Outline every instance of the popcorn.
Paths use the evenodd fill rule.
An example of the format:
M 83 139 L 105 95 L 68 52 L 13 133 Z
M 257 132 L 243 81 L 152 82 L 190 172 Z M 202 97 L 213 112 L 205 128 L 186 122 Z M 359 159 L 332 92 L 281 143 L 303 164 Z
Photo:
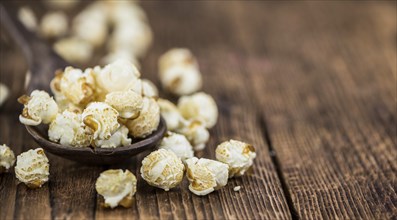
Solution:
M 4 102 L 5 102 L 9 95 L 9 90 L 7 86 L 1 83 L 0 84 L 0 106 L 2 106 Z
M 201 196 L 206 195 L 226 185 L 228 181 L 228 165 L 220 162 L 203 158 L 199 159 L 195 157 L 186 160 L 187 168 L 187 177 L 190 183 L 189 190 L 195 194 Z
M 46 13 L 42 19 L 40 28 L 42 36 L 49 38 L 59 37 L 65 34 L 66 34 L 68 27 L 68 21 L 66 16 L 63 12 L 59 11 L 55 12 Z
M 82 120 L 84 124 L 88 127 L 90 131 L 92 131 L 94 139 L 105 140 L 110 138 L 112 134 L 114 134 L 119 127 L 120 126 L 117 120 L 119 115 L 117 111 L 109 105 L 105 103 L 101 102 L 91 102 L 83 112 L 82 116 Z
M 241 188 L 241 186 L 237 186 L 232 189 L 236 192 L 240 190 Z
M 86 133 L 85 129 L 82 125 L 81 115 L 67 110 L 66 110 L 57 115 L 54 121 L 50 124 L 48 132 L 48 136 L 51 141 L 58 142 L 62 145 L 66 146 L 77 147 L 87 147 L 91 144 L 92 136 Z
M 66 67 L 61 79 L 60 84 L 60 89 L 63 95 L 75 105 L 85 105 L 94 99 L 95 95 L 95 82 L 94 75 L 92 69 L 88 69 L 83 73 L 80 69 L 76 69 L 72 67 Z
M 111 169 L 105 171 L 101 173 L 96 182 L 96 190 L 100 195 L 104 197 L 105 207 L 115 208 L 119 205 L 127 208 L 132 207 L 133 197 L 136 192 L 137 179 L 134 174 L 133 174 L 128 170 L 124 171 L 120 169 Z
M 31 8 L 24 6 L 25 7 L 21 7 L 18 11 L 18 18 L 21 22 L 27 29 L 31 31 L 35 31 L 37 28 L 37 20 L 35 15 Z
M 4 145 L 0 145 L 0 173 L 2 173 L 9 170 L 14 164 L 15 162 L 15 157 L 14 153 L 7 145 L 3 144 Z
M 160 75 L 160 80 L 164 88 L 174 94 L 179 95 L 187 95 L 196 92 L 201 89 L 202 85 L 202 81 L 201 74 L 196 67 L 180 65 L 175 65 L 163 71 L 165 72 Z
M 230 140 L 222 143 L 216 148 L 216 159 L 221 162 L 225 163 L 229 165 L 229 178 L 236 176 L 241 176 L 253 165 L 253 161 L 256 156 L 255 150 L 253 146 L 246 143 L 234 140 Z
M 186 137 L 180 134 L 175 133 L 171 132 L 167 132 L 167 133 L 160 143 L 159 148 L 162 149 L 169 150 L 173 152 L 180 158 L 184 161 L 189 158 L 192 158 L 194 155 L 193 149 Z
M 101 59 L 101 63 L 105 65 L 109 64 L 116 61 L 120 59 L 129 61 L 130 62 L 139 70 L 140 68 L 140 66 L 139 62 L 132 52 L 129 51 L 124 49 L 119 49 L 121 50 L 112 51 L 105 56 Z
M 83 107 L 79 105 L 76 105 L 72 103 L 63 95 L 61 91 L 60 84 L 63 74 L 63 71 L 58 71 L 55 73 L 55 77 L 51 80 L 50 85 L 51 90 L 54 95 L 54 98 L 58 106 L 58 112 L 61 113 L 66 110 L 81 114 L 83 111 Z
M 209 95 L 203 92 L 199 92 L 194 94 L 190 96 L 185 96 L 181 97 L 178 101 L 178 108 L 183 117 L 187 119 L 202 120 L 207 128 L 212 128 L 216 124 L 218 116 L 218 111 L 217 106 L 213 98 Z
M 107 7 L 110 8 L 109 12 L 110 20 L 115 24 L 124 23 L 130 21 L 138 20 L 143 22 L 147 20 L 146 14 L 145 13 L 141 7 L 134 2 L 128 1 L 106 1 Z
M 150 185 L 160 188 L 164 189 L 166 191 L 177 186 L 181 182 L 183 178 L 184 170 L 184 166 L 181 160 L 171 151 L 160 149 L 151 153 L 143 159 L 141 168 L 140 172 L 143 179 Z
M 83 63 L 88 62 L 88 61 L 92 56 L 93 52 L 93 48 L 91 44 L 90 44 L 85 41 L 75 37 L 71 37 L 69 38 L 65 38 L 58 41 L 54 44 L 54 50 L 63 58 L 69 62 L 74 63 Z
M 167 129 L 171 131 L 175 131 L 183 125 L 184 121 L 183 117 L 182 116 L 176 106 L 171 102 L 165 99 L 158 99 L 157 102 L 160 108 L 161 115 L 164 119 L 165 120 L 167 125 Z
M 103 92 L 107 93 L 117 91 L 124 91 L 130 88 L 130 86 L 136 82 L 140 76 L 140 73 L 134 65 L 130 62 L 126 60 L 119 60 L 107 65 L 100 71 L 96 73 L 96 81 L 99 88 L 103 90 Z
M 122 92 L 118 91 L 116 92 L 112 92 L 106 95 L 106 99 L 105 102 L 107 103 L 119 112 L 120 117 L 127 119 L 134 119 L 138 117 L 139 116 L 143 106 L 143 101 L 142 96 L 133 91 L 128 91 Z
M 132 83 L 129 87 L 130 90 L 134 91 L 139 94 L 145 97 L 157 99 L 158 97 L 158 90 L 156 86 L 149 80 L 145 79 L 137 79 L 136 81 Z
M 160 78 L 162 78 L 162 76 L 166 70 L 174 66 L 190 66 L 196 68 L 198 68 L 198 64 L 196 59 L 191 52 L 191 51 L 185 48 L 175 48 L 168 51 L 162 55 L 159 59 L 159 64 L 158 62 L 159 68 Z
M 27 125 L 36 126 L 42 123 L 47 124 L 54 120 L 58 111 L 58 107 L 56 103 L 52 97 L 50 97 L 48 93 L 44 91 L 34 90 L 31 94 L 31 96 L 22 96 L 17 100 L 22 104 L 24 104 L 24 108 L 21 115 L 19 117 L 20 123 Z
M 39 188 L 48 181 L 49 171 L 49 162 L 42 148 L 38 148 L 36 149 L 32 149 L 19 155 L 17 158 L 17 162 L 15 168 L 15 173 L 18 180 L 26 184 L 30 188 Z
M 128 128 L 124 127 L 126 126 L 121 126 L 109 139 L 105 140 L 95 140 L 95 145 L 96 147 L 105 148 L 115 148 L 121 146 L 125 146 L 130 145 L 132 140 L 129 138 L 128 137 Z
M 209 133 L 202 122 L 197 120 L 193 120 L 191 121 L 185 121 L 183 127 L 177 129 L 176 133 L 177 132 L 184 135 L 189 141 L 193 146 L 195 151 L 203 150 L 205 147 L 209 139 Z
M 156 130 L 159 124 L 160 120 L 160 109 L 157 103 L 154 99 L 145 97 L 143 99 L 143 105 L 142 109 L 138 118 L 131 120 L 126 120 L 125 124 L 129 130 L 129 134 L 136 138 L 143 138 L 149 135 L 154 131 Z

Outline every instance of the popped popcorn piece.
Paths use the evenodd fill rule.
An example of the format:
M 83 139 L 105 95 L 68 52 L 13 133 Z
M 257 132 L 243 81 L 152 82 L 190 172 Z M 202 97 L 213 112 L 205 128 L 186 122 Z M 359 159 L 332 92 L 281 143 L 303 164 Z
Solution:
M 126 120 L 125 124 L 129 130 L 129 134 L 136 138 L 143 138 L 149 135 L 154 131 L 156 130 L 159 124 L 160 120 L 160 109 L 157 103 L 154 99 L 145 97 L 143 99 L 143 105 L 142 109 L 138 118 L 131 120 Z
M 79 0 L 55 0 L 57 1 L 51 0 L 45 0 L 44 3 L 51 8 L 56 9 L 69 9 L 75 6 L 79 3 Z
M 132 52 L 128 52 L 130 51 L 123 49 L 119 49 L 121 50 L 113 51 L 112 51 L 102 58 L 101 61 L 102 64 L 106 65 L 116 61 L 120 59 L 127 60 L 133 64 L 139 71 L 140 67 L 140 63 L 139 62 Z
M 193 148 L 189 142 L 184 135 L 179 134 L 171 132 L 167 132 L 165 136 L 162 140 L 159 146 L 160 149 L 164 149 L 169 150 L 173 152 L 180 158 L 184 161 L 189 158 L 192 158 L 194 155 Z
M 94 139 L 105 140 L 110 138 L 112 134 L 116 132 L 120 125 L 117 120 L 119 114 L 116 110 L 109 105 L 105 103 L 101 102 L 91 102 L 83 112 L 82 116 L 82 120 L 85 125 L 92 131 Z
M 236 192 L 240 190 L 241 188 L 241 186 L 237 186 L 232 189 Z
M 58 106 L 58 112 L 61 113 L 66 110 L 80 114 L 82 113 L 84 109 L 83 106 L 73 104 L 70 100 L 67 99 L 65 95 L 62 94 L 60 86 L 61 79 L 63 75 L 63 71 L 56 71 L 55 76 L 51 81 L 50 83 L 50 87 L 52 92 L 54 96 L 54 98 Z
M 66 146 L 77 147 L 86 147 L 90 145 L 92 140 L 92 136 L 88 134 L 85 130 L 84 126 L 82 124 L 81 114 L 77 114 L 68 110 L 66 110 L 58 114 L 54 121 L 50 124 L 48 132 L 48 136 L 51 141 L 58 142 L 62 145 Z
M 24 108 L 21 115 L 19 117 L 20 123 L 27 125 L 36 126 L 42 123 L 47 124 L 54 120 L 56 116 L 58 111 L 58 107 L 56 103 L 52 97 L 50 97 L 48 93 L 44 91 L 34 90 L 30 96 L 25 95 L 21 96 L 18 100 L 21 104 L 24 104 Z
M 112 92 L 106 95 L 105 103 L 106 102 L 107 103 L 119 112 L 120 117 L 127 119 L 131 119 L 131 120 L 136 118 L 139 116 L 143 106 L 143 101 L 142 96 L 133 91 L 129 90 L 130 91 L 122 91 Z
M 199 159 L 195 157 L 186 160 L 187 168 L 187 177 L 190 183 L 189 190 L 195 194 L 201 196 L 206 195 L 226 185 L 228 181 L 228 165 L 217 161 L 203 158 Z
M 224 142 L 217 146 L 216 151 L 216 160 L 220 161 L 229 165 L 229 178 L 236 176 L 241 176 L 252 166 L 254 158 L 256 157 L 255 149 L 252 145 L 239 141 L 234 140 L 230 140 Z
M 167 129 L 171 131 L 175 131 L 179 128 L 184 124 L 184 119 L 180 113 L 179 112 L 178 108 L 171 102 L 165 99 L 161 99 L 156 100 L 160 108 L 161 115 L 164 119 L 166 121 Z
M 171 151 L 160 149 L 151 153 L 143 159 L 141 168 L 140 172 L 143 179 L 150 185 L 160 188 L 164 189 L 166 191 L 177 186 L 181 182 L 183 178 L 184 170 L 184 166 L 180 158 L 179 158 Z
M 184 135 L 189 141 L 193 146 L 195 151 L 203 150 L 205 147 L 210 137 L 209 132 L 201 121 L 197 120 L 192 120 L 190 121 L 185 121 L 183 126 L 180 128 L 178 128 L 176 132 L 177 132 Z
M 128 128 L 124 127 L 126 126 L 121 126 L 109 139 L 105 140 L 95 140 L 95 145 L 96 147 L 105 148 L 115 148 L 117 147 L 130 145 L 132 140 L 129 138 L 128 137 Z
M 6 172 L 7 171 L 14 165 L 15 161 L 15 157 L 14 153 L 7 145 L 3 144 L 4 145 L 0 145 L 0 173 Z
M 131 84 L 130 84 L 128 88 L 133 91 L 145 97 L 157 99 L 158 97 L 158 90 L 156 86 L 149 80 L 145 79 L 138 79 Z
M 85 105 L 94 99 L 95 95 L 95 82 L 94 75 L 91 68 L 88 69 L 87 68 L 83 74 L 82 70 L 71 67 L 66 67 L 61 79 L 60 84 L 60 89 L 63 95 L 75 105 Z
M 36 149 L 32 149 L 17 156 L 17 160 L 15 168 L 15 173 L 18 180 L 26 184 L 30 188 L 39 188 L 48 181 L 49 173 L 49 161 L 44 152 L 43 148 L 38 148 Z
M 25 7 L 21 7 L 18 11 L 18 18 L 21 22 L 27 29 L 31 31 L 35 31 L 37 28 L 37 20 L 35 15 L 31 8 L 24 6 Z
M 53 47 L 56 52 L 63 58 L 69 62 L 74 63 L 84 63 L 88 61 L 92 56 L 93 52 L 93 48 L 91 44 L 90 44 L 85 41 L 75 37 L 71 37 L 69 38 L 64 38 L 56 42 Z
M 162 78 L 162 76 L 166 70 L 173 66 L 191 66 L 195 68 L 198 68 L 198 64 L 196 59 L 191 52 L 191 51 L 185 48 L 175 48 L 168 51 L 162 55 L 159 59 L 159 70 L 160 78 Z
M 202 79 L 201 74 L 197 68 L 193 66 L 181 65 L 174 65 L 165 70 L 160 76 L 160 81 L 165 89 L 170 92 L 179 96 L 184 95 L 188 95 L 196 92 L 201 89 L 202 85 Z
M 216 124 L 218 116 L 218 109 L 216 104 L 213 98 L 209 95 L 203 92 L 199 92 L 194 94 L 190 96 L 185 96 L 181 97 L 178 101 L 178 108 L 183 117 L 187 119 L 202 120 L 207 128 L 212 128 Z
M 64 12 L 58 11 L 56 12 L 50 12 L 44 15 L 41 22 L 40 29 L 41 33 L 44 37 L 51 38 L 59 37 L 65 34 L 66 34 L 68 27 L 68 22 L 67 17 Z
M 7 99 L 9 95 L 9 90 L 7 86 L 1 83 L 0 84 L 0 106 L 2 106 L 2 105 Z
M 137 179 L 134 174 L 133 174 L 128 170 L 124 171 L 120 169 L 111 169 L 105 171 L 101 173 L 96 182 L 96 190 L 104 199 L 104 203 L 105 207 L 115 208 L 119 205 L 127 208 L 132 207 L 133 197 L 136 192 Z
M 130 62 L 126 60 L 119 60 L 107 65 L 100 71 L 96 73 L 96 81 L 99 88 L 103 90 L 103 92 L 107 93 L 117 91 L 124 91 L 128 89 L 133 84 L 137 81 L 140 76 L 140 73 L 134 65 Z

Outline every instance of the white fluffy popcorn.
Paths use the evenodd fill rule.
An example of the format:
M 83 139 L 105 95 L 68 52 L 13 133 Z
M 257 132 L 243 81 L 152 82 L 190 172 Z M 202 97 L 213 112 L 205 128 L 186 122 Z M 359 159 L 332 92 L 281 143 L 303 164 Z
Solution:
M 189 142 L 184 135 L 179 134 L 171 132 L 167 132 L 167 133 L 160 143 L 159 148 L 169 150 L 173 152 L 180 158 L 184 161 L 189 158 L 192 158 L 194 155 L 193 148 Z
M 182 127 L 178 128 L 176 132 L 183 134 L 189 141 L 193 146 L 195 151 L 203 150 L 205 147 L 210 137 L 209 132 L 202 122 L 198 120 L 193 120 L 189 121 L 184 122 Z
M 58 107 L 56 103 L 52 97 L 50 97 L 48 93 L 44 91 L 34 90 L 30 96 L 23 95 L 17 100 L 22 104 L 24 104 L 24 108 L 21 115 L 19 117 L 20 122 L 26 125 L 36 126 L 42 123 L 47 124 L 54 120 L 58 112 Z
M 181 97 L 178 101 L 178 108 L 183 117 L 190 120 L 192 119 L 196 120 L 200 120 L 204 122 L 207 128 L 212 128 L 216 124 L 218 116 L 218 109 L 216 104 L 213 98 L 209 95 L 203 92 L 199 92 L 194 94 L 190 96 L 185 96 Z
M 165 70 L 160 76 L 160 80 L 164 88 L 172 93 L 180 96 L 183 95 L 188 95 L 196 92 L 201 89 L 202 85 L 202 79 L 201 74 L 197 68 L 193 66 L 179 65 L 174 65 Z
M 127 88 L 145 97 L 157 99 L 158 97 L 159 96 L 157 87 L 149 80 L 145 79 L 138 79 L 128 86 L 130 87 Z
M 109 139 L 114 132 L 119 128 L 118 117 L 119 115 L 117 111 L 109 105 L 105 103 L 101 102 L 91 102 L 83 112 L 82 116 L 82 120 L 85 125 L 90 129 L 93 134 L 94 139 L 104 140 Z
M 166 191 L 177 186 L 181 182 L 183 178 L 184 170 L 184 166 L 180 158 L 179 158 L 171 151 L 160 149 L 151 153 L 143 159 L 141 168 L 140 172 L 143 179 L 150 185 L 160 188 L 164 189 Z
M 201 196 L 206 195 L 226 185 L 228 181 L 228 165 L 220 162 L 203 158 L 199 159 L 195 157 L 186 160 L 187 168 L 187 177 L 190 183 L 189 190 L 195 194 Z
M 96 73 L 96 80 L 98 87 L 106 93 L 117 91 L 125 91 L 140 78 L 140 73 L 136 67 L 130 62 L 126 60 L 118 60 L 107 65 L 100 71 Z
M 182 66 L 180 65 L 187 66 L 191 66 L 197 68 L 198 68 L 198 64 L 196 59 L 192 53 L 191 52 L 191 51 L 185 48 L 173 48 L 168 51 L 162 55 L 159 59 L 159 70 L 160 78 L 162 78 L 162 76 L 166 70 L 173 66 Z
M 114 62 L 120 59 L 129 61 L 130 62 L 139 70 L 140 68 L 140 64 L 136 57 L 135 57 L 133 53 L 128 50 L 122 49 L 116 51 L 112 51 L 106 55 L 101 59 L 101 63 L 104 65 L 106 65 Z
M 0 84 L 0 106 L 2 106 L 2 105 L 7 99 L 9 95 L 9 90 L 7 86 L 1 83 Z
M 72 37 L 68 38 L 64 38 L 56 42 L 53 47 L 56 52 L 62 57 L 69 62 L 74 63 L 84 63 L 88 61 L 92 56 L 93 52 L 93 48 L 90 44 L 85 41 L 75 37 Z
M 133 174 L 128 170 L 124 171 L 120 169 L 111 169 L 105 171 L 101 173 L 96 182 L 95 188 L 99 195 L 103 196 L 105 208 L 106 207 L 114 208 L 120 205 L 127 208 L 132 207 L 133 197 L 136 192 L 137 180 L 134 174 Z
M 3 144 L 4 145 L 0 145 L 0 174 L 5 171 L 7 171 L 14 165 L 15 161 L 15 157 L 14 153 L 7 145 Z
M 40 29 L 41 33 L 44 37 L 51 38 L 59 37 L 65 34 L 66 34 L 68 27 L 68 22 L 67 17 L 64 12 L 58 11 L 56 12 L 51 12 L 44 15 L 41 22 Z
M 24 6 L 25 7 L 21 7 L 18 11 L 18 18 L 25 27 L 31 31 L 35 31 L 37 28 L 37 20 L 35 15 L 31 8 Z
M 26 184 L 30 188 L 39 188 L 48 181 L 49 173 L 49 161 L 44 152 L 43 148 L 38 148 L 36 149 L 32 149 L 19 155 L 17 158 L 15 169 L 15 173 L 18 180 Z
M 139 116 L 143 106 L 143 100 L 141 95 L 133 91 L 129 90 L 127 91 L 119 91 L 108 93 L 106 96 L 105 102 L 107 103 L 119 112 L 120 117 L 127 119 L 134 119 L 138 117 Z
M 143 105 L 142 109 L 138 118 L 131 120 L 126 120 L 125 124 L 129 130 L 129 134 L 136 138 L 143 138 L 149 135 L 154 131 L 157 130 L 160 120 L 160 109 L 157 103 L 154 99 L 145 97 L 143 99 Z
M 94 99 L 95 95 L 95 79 L 93 74 L 92 69 L 87 69 L 83 74 L 82 70 L 71 67 L 66 67 L 62 76 L 60 83 L 60 89 L 63 95 L 75 105 L 85 105 Z
M 184 120 L 177 107 L 171 102 L 165 99 L 159 99 L 157 100 L 158 106 L 159 104 L 161 114 L 165 121 L 167 126 L 167 129 L 171 131 L 175 131 L 183 125 Z
M 132 140 L 128 137 L 128 128 L 124 127 L 126 126 L 121 126 L 116 132 L 112 134 L 112 135 L 109 139 L 105 140 L 95 140 L 95 146 L 101 148 L 115 148 L 117 147 L 130 145 Z
M 241 176 L 252 166 L 254 158 L 256 157 L 255 149 L 252 145 L 239 141 L 234 140 L 230 140 L 220 144 L 216 149 L 216 159 L 221 162 L 225 163 L 229 165 L 229 177 L 237 176 Z
M 85 147 L 90 146 L 92 140 L 92 136 L 87 133 L 82 123 L 81 115 L 67 110 L 66 110 L 58 114 L 54 121 L 50 124 L 48 132 L 48 136 L 51 141 L 58 142 L 63 146 L 80 147 Z

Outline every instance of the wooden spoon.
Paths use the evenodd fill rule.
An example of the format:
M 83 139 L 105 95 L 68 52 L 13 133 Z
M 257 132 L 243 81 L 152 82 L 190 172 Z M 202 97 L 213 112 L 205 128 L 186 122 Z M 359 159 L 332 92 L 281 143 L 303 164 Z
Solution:
M 65 68 L 70 65 L 52 50 L 50 46 L 41 40 L 33 33 L 27 30 L 17 18 L 17 7 L 9 3 L 0 5 L 0 16 L 2 25 L 7 29 L 12 38 L 14 38 L 19 46 L 22 50 L 30 68 L 30 72 L 25 79 L 26 91 L 29 95 L 34 89 L 50 91 L 50 82 L 53 77 L 56 70 Z M 27 130 L 37 143 L 48 152 L 80 163 L 101 165 L 102 164 L 112 164 L 119 163 L 146 150 L 153 149 L 159 142 L 166 131 L 166 124 L 162 117 L 157 130 L 147 137 L 143 139 L 133 139 L 133 144 L 126 146 L 113 149 L 99 148 L 89 148 L 91 147 L 79 148 L 64 146 L 48 140 L 47 132 L 49 127 L 44 125 L 38 126 L 26 126 Z

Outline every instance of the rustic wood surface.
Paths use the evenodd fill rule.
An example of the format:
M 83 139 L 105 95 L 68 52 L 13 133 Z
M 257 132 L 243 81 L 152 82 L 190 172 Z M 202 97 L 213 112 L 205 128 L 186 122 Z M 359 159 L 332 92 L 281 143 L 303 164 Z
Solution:
M 333 219 L 397 219 L 397 153 L 396 24 L 396 2 L 342 2 L 338 1 L 281 3 L 271 2 L 170 2 L 146 2 L 142 5 L 147 12 L 155 37 L 153 47 L 142 62 L 143 76 L 158 84 L 156 63 L 160 54 L 172 47 L 189 47 L 197 57 L 204 77 L 204 90 L 215 97 L 221 114 L 218 123 L 211 131 L 211 139 L 206 149 L 197 155 L 214 159 L 214 151 L 217 144 L 232 137 L 254 143 L 258 153 L 252 172 L 241 178 L 231 179 L 226 187 L 205 197 L 197 197 L 188 191 L 186 179 L 179 188 L 167 192 L 148 186 L 140 177 L 138 172 L 144 153 L 124 164 L 107 167 L 85 166 L 50 155 L 50 181 L 39 190 L 29 190 L 22 184 L 18 185 L 13 172 L 0 175 L 0 219 L 116 219 L 120 218 L 165 219 Z M 12 88 L 11 96 L 0 111 L 0 142 L 11 146 L 16 154 L 37 146 L 17 119 L 21 106 L 15 101 L 23 92 L 23 80 L 27 66 L 20 52 L 1 28 L 0 81 Z M 108 168 L 130 169 L 138 178 L 138 190 L 133 208 L 109 210 L 103 208 L 93 186 L 100 172 Z M 233 192 L 233 186 L 242 186 L 240 192 Z M 163 97 L 171 98 L 162 91 Z

